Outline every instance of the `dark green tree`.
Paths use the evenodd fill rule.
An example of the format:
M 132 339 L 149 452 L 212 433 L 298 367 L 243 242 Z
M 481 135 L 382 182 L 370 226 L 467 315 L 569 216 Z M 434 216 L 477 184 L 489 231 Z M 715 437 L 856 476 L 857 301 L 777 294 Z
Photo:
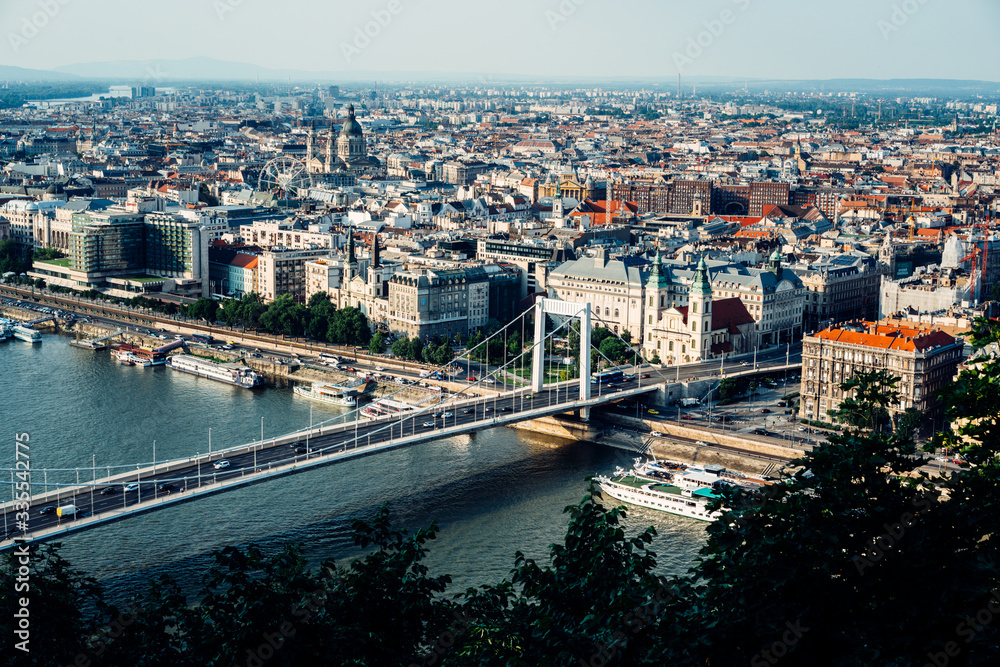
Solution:
M 376 355 L 384 353 L 386 346 L 385 338 L 382 333 L 377 331 L 372 337 L 369 346 L 369 352 Z

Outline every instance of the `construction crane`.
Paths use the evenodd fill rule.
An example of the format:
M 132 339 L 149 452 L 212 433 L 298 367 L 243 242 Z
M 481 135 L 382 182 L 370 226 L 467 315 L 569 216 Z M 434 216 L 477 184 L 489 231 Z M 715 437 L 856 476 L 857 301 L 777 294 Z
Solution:
M 971 260 L 970 281 L 970 293 L 969 291 L 970 301 L 974 302 L 974 303 L 978 301 L 976 290 L 978 271 L 978 260 L 980 252 L 980 248 L 976 245 L 974 245 L 971 253 L 960 260 L 960 264 L 964 264 L 966 262 Z

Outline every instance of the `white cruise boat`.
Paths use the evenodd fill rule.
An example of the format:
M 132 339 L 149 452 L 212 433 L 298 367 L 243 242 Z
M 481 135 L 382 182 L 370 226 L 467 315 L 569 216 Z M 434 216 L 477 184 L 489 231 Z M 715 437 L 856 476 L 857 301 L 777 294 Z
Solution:
M 123 365 L 128 365 L 144 367 L 148 367 L 153 365 L 151 360 L 147 358 L 141 357 L 129 350 L 120 348 L 112 351 L 112 355 Z
M 251 389 L 263 386 L 263 378 L 251 369 L 244 367 L 218 363 L 188 355 L 177 355 L 167 358 L 166 365 L 170 368 L 233 385 Z
M 343 388 L 335 384 L 323 383 L 313 383 L 311 387 L 296 386 L 293 390 L 294 394 L 306 398 L 320 402 L 337 405 L 346 406 L 355 406 L 357 403 L 357 398 L 346 393 Z
M 9 340 L 12 336 L 12 330 L 9 326 L 4 323 L 0 323 L 0 343 Z
M 709 503 L 720 496 L 719 490 L 724 485 L 737 485 L 749 488 L 761 488 L 770 482 L 729 471 L 720 465 L 694 466 L 677 462 L 655 460 L 643 463 L 637 458 L 633 470 L 628 472 L 619 467 L 612 476 L 594 476 L 602 491 L 613 498 L 627 503 L 671 513 L 703 521 L 712 521 L 721 516 L 721 511 L 709 512 L 708 507 Z
M 41 333 L 32 328 L 21 325 L 15 325 L 13 328 L 13 333 L 14 337 L 25 342 L 36 343 L 40 343 L 42 339 Z

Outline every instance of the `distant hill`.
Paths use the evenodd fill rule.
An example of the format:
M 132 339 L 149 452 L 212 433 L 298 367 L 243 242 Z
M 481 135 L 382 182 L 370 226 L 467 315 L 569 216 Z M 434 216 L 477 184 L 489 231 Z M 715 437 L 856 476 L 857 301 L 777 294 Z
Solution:
M 23 81 L 27 82 L 38 81 L 79 81 L 79 77 L 70 73 L 31 69 L 9 66 L 0 65 L 0 81 Z
M 194 57 L 183 59 L 132 60 L 83 63 L 61 66 L 49 71 L 0 66 L 0 80 L 42 81 L 94 79 L 155 86 L 166 83 L 206 81 L 317 82 L 337 83 L 367 81 L 404 82 L 479 83 L 486 85 L 512 84 L 569 86 L 588 85 L 652 86 L 671 91 L 676 90 L 677 80 L 669 76 L 608 76 L 481 73 L 474 72 L 337 70 L 313 71 L 294 69 L 274 69 L 246 63 L 226 61 L 207 57 Z M 732 91 L 748 86 L 751 92 L 766 90 L 774 92 L 857 92 L 941 95 L 953 95 L 987 93 L 996 94 L 1000 89 L 1000 82 L 936 79 L 887 79 L 845 78 L 821 80 L 771 79 L 706 76 L 682 78 L 682 89 L 687 93 L 693 90 Z

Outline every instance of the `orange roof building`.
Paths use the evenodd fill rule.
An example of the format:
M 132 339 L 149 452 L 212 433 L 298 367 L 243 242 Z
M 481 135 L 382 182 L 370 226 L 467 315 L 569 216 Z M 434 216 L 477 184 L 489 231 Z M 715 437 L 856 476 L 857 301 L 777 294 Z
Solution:
M 898 378 L 899 401 L 887 407 L 892 415 L 900 414 L 910 407 L 922 411 L 928 420 L 940 417 L 940 406 L 935 396 L 936 392 L 954 377 L 961 358 L 963 342 L 938 328 L 922 328 L 863 321 L 835 325 L 803 338 L 800 417 L 804 419 L 830 421 L 829 411 L 836 410 L 845 396 L 839 385 L 861 372 L 885 370 Z

